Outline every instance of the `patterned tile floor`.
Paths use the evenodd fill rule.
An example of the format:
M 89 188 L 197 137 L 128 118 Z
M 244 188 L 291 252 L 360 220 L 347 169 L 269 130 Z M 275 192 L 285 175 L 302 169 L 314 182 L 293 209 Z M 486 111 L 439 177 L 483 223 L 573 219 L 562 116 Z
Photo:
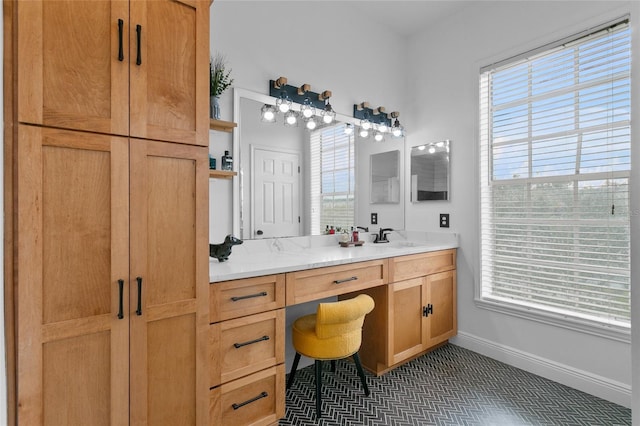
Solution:
M 532 374 L 459 347 L 449 344 L 377 378 L 367 372 L 367 379 L 371 392 L 369 398 L 364 395 L 352 362 L 339 361 L 335 375 L 327 369 L 323 372 L 323 416 L 319 421 L 315 421 L 315 396 L 313 365 L 299 370 L 294 385 L 286 394 L 286 417 L 280 421 L 280 426 L 329 425 L 351 426 L 378 425 L 390 426 L 443 425 L 522 426 L 572 426 L 576 425 L 607 426 L 631 425 L 631 410 Z

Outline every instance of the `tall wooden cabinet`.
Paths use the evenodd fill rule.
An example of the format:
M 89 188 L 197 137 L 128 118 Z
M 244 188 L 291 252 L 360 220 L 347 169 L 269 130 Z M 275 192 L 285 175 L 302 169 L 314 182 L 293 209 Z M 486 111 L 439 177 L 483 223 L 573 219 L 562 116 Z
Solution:
M 39 1 L 27 0 L 4 5 L 13 22 L 5 27 L 5 40 L 15 54 L 5 53 L 5 87 L 14 87 L 5 118 L 5 147 L 9 197 L 4 198 L 9 236 L 5 249 L 11 282 L 5 281 L 5 293 L 14 302 L 6 311 L 13 313 L 9 362 L 16 370 L 9 393 L 11 423 L 23 425 L 205 425 L 209 423 L 208 270 L 208 119 L 209 1 Z

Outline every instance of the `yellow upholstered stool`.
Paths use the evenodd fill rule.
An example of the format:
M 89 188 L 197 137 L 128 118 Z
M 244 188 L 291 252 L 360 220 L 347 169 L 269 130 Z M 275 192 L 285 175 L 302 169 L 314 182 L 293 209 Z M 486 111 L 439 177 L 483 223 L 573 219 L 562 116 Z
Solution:
M 322 361 L 332 360 L 332 368 L 335 372 L 335 360 L 346 358 L 352 356 L 365 393 L 368 397 L 369 391 L 358 354 L 362 338 L 362 328 L 365 315 L 372 311 L 374 307 L 374 301 L 370 296 L 361 294 L 354 298 L 337 302 L 319 304 L 316 314 L 307 315 L 297 319 L 292 326 L 292 340 L 296 353 L 287 384 L 287 389 L 292 386 L 297 368 L 301 355 L 315 359 L 316 397 L 316 417 L 321 418 L 321 381 Z

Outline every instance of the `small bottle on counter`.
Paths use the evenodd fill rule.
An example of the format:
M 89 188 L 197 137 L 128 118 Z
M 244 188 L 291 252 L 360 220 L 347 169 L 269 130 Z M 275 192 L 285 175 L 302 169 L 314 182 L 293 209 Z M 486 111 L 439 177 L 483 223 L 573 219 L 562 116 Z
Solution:
M 335 234 L 335 230 L 333 226 L 331 226 L 329 232 L 329 234 Z
M 352 235 L 352 241 L 354 242 L 358 242 L 359 240 L 359 233 L 357 229 L 358 228 L 351 227 Z
M 233 170 L 233 159 L 228 150 L 225 150 L 224 154 L 221 159 L 221 170 Z

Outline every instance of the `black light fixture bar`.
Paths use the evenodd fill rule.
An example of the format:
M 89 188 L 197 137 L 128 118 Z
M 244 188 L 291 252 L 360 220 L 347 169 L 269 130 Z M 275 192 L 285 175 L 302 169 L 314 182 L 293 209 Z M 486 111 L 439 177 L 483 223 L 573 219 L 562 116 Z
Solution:
M 293 103 L 304 104 L 305 100 L 309 98 L 309 103 L 316 108 L 322 110 L 325 106 L 325 99 L 329 97 L 323 94 L 331 92 L 326 91 L 320 94 L 310 91 L 310 85 L 307 84 L 297 87 L 286 84 L 286 78 L 281 77 L 277 80 L 269 80 L 269 95 L 275 98 L 280 98 L 284 93 Z
M 353 117 L 361 120 L 366 119 L 373 123 L 377 124 L 384 123 L 388 126 L 391 126 L 392 122 L 387 113 L 384 112 L 386 108 L 382 107 L 379 107 L 375 109 L 370 108 L 367 102 L 363 102 L 360 104 L 354 104 L 353 111 Z

